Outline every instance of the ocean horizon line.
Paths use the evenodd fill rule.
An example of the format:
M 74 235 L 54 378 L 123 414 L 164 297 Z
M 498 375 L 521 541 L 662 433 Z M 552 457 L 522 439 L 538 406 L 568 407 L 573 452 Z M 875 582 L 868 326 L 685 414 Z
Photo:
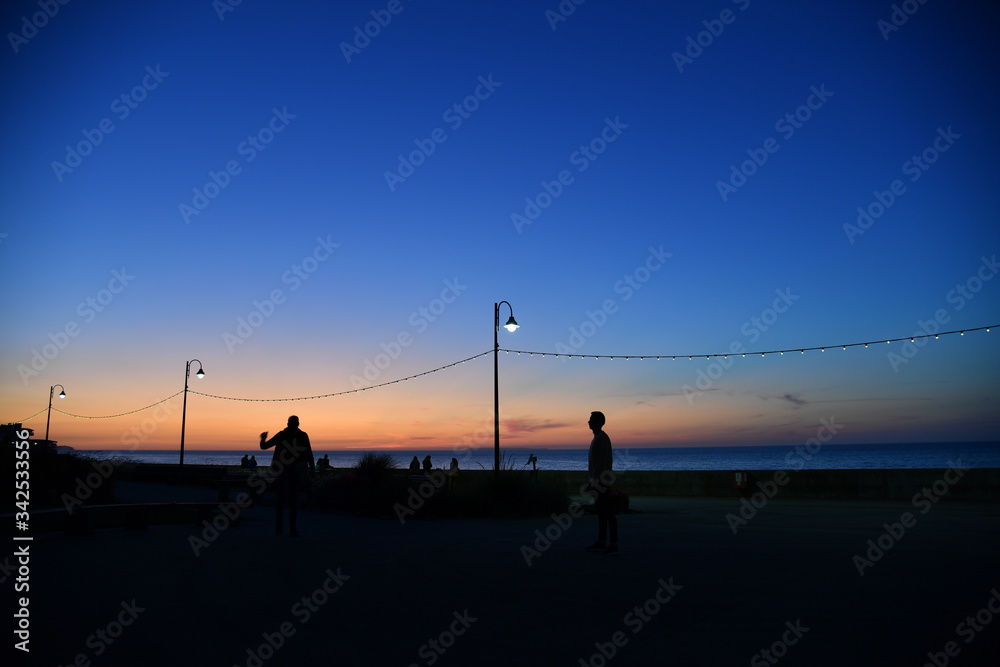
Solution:
M 477 447 L 459 445 L 450 447 L 394 447 L 384 446 L 362 447 L 342 447 L 312 446 L 313 451 L 350 453 L 381 452 L 389 453 L 398 452 L 461 452 L 494 451 L 493 445 L 485 445 Z M 1000 440 L 933 440 L 927 441 L 871 442 L 847 443 L 822 443 L 823 448 L 930 446 L 957 445 L 992 445 L 1000 447 Z M 614 450 L 710 449 L 782 448 L 787 449 L 802 447 L 805 443 L 789 444 L 774 444 L 744 443 L 740 444 L 627 445 L 613 445 Z M 104 451 L 143 453 L 156 453 L 179 452 L 179 448 L 159 448 L 151 449 L 108 447 L 89 447 L 85 448 L 59 445 L 60 449 L 77 452 Z M 551 446 L 501 446 L 500 451 L 587 451 L 588 445 L 564 446 L 560 445 Z M 216 447 L 212 448 L 186 447 L 184 452 L 271 452 L 254 447 Z
M 846 469 L 931 468 L 1000 468 L 1000 441 L 871 444 L 823 444 L 818 442 L 807 445 L 789 446 L 773 445 L 707 447 L 613 448 L 615 470 L 657 470 Z M 411 456 L 422 460 L 429 456 L 434 467 L 447 466 L 454 457 L 462 469 L 493 469 L 496 454 L 492 446 L 465 450 L 397 449 L 313 449 L 316 458 L 327 457 L 334 468 L 352 468 L 367 452 L 393 456 L 398 467 L 406 467 Z M 502 467 L 528 469 L 533 465 L 546 470 L 586 470 L 588 466 L 588 448 L 505 448 L 501 450 Z M 258 464 L 268 464 L 273 456 L 273 450 L 263 450 L 257 449 L 185 450 L 185 463 L 193 465 L 239 465 L 242 456 L 255 456 Z M 178 464 L 180 459 L 178 449 L 160 450 L 79 450 L 80 454 L 98 459 L 131 459 L 141 463 Z

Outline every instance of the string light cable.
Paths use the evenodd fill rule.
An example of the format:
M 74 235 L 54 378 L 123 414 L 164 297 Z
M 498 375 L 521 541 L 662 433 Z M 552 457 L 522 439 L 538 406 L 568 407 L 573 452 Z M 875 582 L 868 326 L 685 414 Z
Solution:
M 190 393 L 216 399 L 249 402 L 284 402 L 327 398 L 379 388 L 424 376 L 459 365 L 491 353 L 492 349 L 458 361 L 447 364 L 440 367 L 405 377 L 366 387 L 318 395 L 301 397 L 264 399 L 229 397 L 209 394 L 188 389 Z M 150 409 L 182 394 L 182 390 L 152 404 L 133 410 L 113 415 L 101 416 L 88 416 L 72 414 L 53 407 L 52 410 L 67 416 L 82 419 L 110 419 L 130 415 Z M 45 412 L 49 408 L 42 408 L 41 410 L 28 417 L 17 422 L 9 422 L 5 425 L 21 424 Z
M 750 356 L 783 355 L 787 353 L 803 353 L 811 351 L 824 352 L 829 349 L 841 348 L 843 350 L 853 347 L 862 347 L 867 348 L 871 345 L 888 344 L 904 341 L 912 343 L 919 339 L 934 338 L 957 334 L 961 336 L 967 333 L 982 331 L 988 332 L 997 325 L 986 326 L 928 334 L 861 342 L 822 346 L 738 352 L 700 354 L 663 354 L 651 355 L 627 354 L 604 355 L 555 352 L 544 352 L 508 349 L 500 348 L 506 353 L 526 354 L 530 356 L 578 358 L 640 360 L 652 359 L 663 360 L 728 358 L 732 356 Z
M 12 426 L 20 424 L 29 420 L 47 411 L 47 408 L 42 408 L 42 409 L 30 416 L 24 419 L 20 420 L 16 422 L 7 422 L 2 425 L 6 426 Z
M 210 398 L 225 400 L 251 402 L 285 402 L 328 398 L 361 392 L 384 387 L 428 375 L 463 364 L 493 352 L 493 350 L 489 350 L 458 361 L 447 364 L 437 368 L 401 378 L 365 387 L 360 387 L 354 389 L 318 395 L 288 398 L 272 398 L 268 399 L 254 398 L 245 398 L 221 396 L 190 390 L 191 393 Z
M 660 360 L 728 358 L 732 356 L 751 356 L 783 355 L 787 353 L 824 352 L 829 349 L 861 347 L 898 342 L 908 342 L 913 343 L 917 340 L 953 335 L 963 336 L 967 333 L 982 331 L 987 332 L 998 324 L 980 327 L 887 339 L 821 346 L 724 353 L 674 354 L 626 354 L 604 355 L 530 351 L 499 348 L 506 353 L 526 354 L 530 356 L 578 358 L 640 360 L 653 359 Z M 380 388 L 425 376 L 463 364 L 494 352 L 489 350 L 427 371 L 365 387 L 317 395 L 285 398 L 247 398 L 215 395 L 188 389 L 190 393 L 214 399 L 247 402 L 288 402 L 336 397 Z M 153 408 L 182 394 L 182 390 L 144 407 L 113 415 L 97 416 L 76 415 L 53 407 L 52 410 L 69 417 L 92 420 L 117 418 L 134 414 Z M 44 408 L 19 422 L 8 422 L 4 425 L 24 423 L 44 412 L 49 408 Z
M 183 390 L 148 405 L 140 408 L 117 414 L 102 416 L 90 416 L 78 415 L 63 411 L 55 407 L 50 410 L 72 418 L 93 420 L 110 419 L 131 415 L 153 408 L 183 393 Z M 17 422 L 8 422 L 4 425 L 11 425 L 23 423 L 50 409 L 47 407 L 26 418 Z

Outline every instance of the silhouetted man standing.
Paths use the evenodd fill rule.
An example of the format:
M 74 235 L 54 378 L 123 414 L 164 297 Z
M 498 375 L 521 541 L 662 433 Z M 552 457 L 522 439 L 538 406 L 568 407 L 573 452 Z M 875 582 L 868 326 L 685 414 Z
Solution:
M 276 499 L 276 514 L 275 533 L 281 535 L 284 509 L 286 503 L 289 507 L 289 520 L 290 536 L 295 537 L 299 536 L 297 529 L 297 494 L 299 486 L 300 476 L 307 467 L 310 472 L 315 472 L 315 462 L 308 435 L 299 428 L 299 418 L 293 415 L 288 418 L 287 427 L 268 440 L 266 431 L 260 434 L 260 446 L 261 450 L 275 447 L 271 465 L 272 470 L 276 475 L 275 481 Z
M 610 496 L 610 486 L 614 479 L 612 468 L 613 457 L 610 437 L 602 430 L 607 420 L 602 412 L 593 411 L 587 424 L 595 434 L 590 446 L 588 456 L 588 474 L 590 486 L 595 492 L 595 506 L 599 522 L 599 532 L 597 541 L 586 549 L 593 551 L 601 551 L 605 553 L 618 553 L 618 533 L 617 518 L 614 513 Z M 610 543 L 605 542 L 610 527 Z

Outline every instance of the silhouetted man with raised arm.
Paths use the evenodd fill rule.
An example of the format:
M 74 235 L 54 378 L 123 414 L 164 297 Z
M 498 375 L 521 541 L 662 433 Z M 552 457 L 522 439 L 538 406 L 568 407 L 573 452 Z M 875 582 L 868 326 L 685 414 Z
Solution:
M 618 552 L 618 526 L 610 496 L 610 489 L 614 479 L 612 470 L 613 456 L 610 438 L 603 430 L 606 419 L 602 412 L 593 411 L 587 424 L 595 434 L 590 446 L 588 456 L 588 474 L 590 487 L 595 493 L 595 509 L 598 515 L 599 525 L 598 541 L 586 548 L 592 551 L 601 551 L 608 554 Z M 610 543 L 605 542 L 610 528 Z
M 289 507 L 289 520 L 290 536 L 295 537 L 299 536 L 297 529 L 297 495 L 301 474 L 307 469 L 311 472 L 315 472 L 315 462 L 308 435 L 299 428 L 299 418 L 293 415 L 288 418 L 287 427 L 268 440 L 266 431 L 260 434 L 260 449 L 275 448 L 271 465 L 272 471 L 277 475 L 274 482 L 276 493 L 276 514 L 275 533 L 281 535 L 284 509 L 286 503 Z

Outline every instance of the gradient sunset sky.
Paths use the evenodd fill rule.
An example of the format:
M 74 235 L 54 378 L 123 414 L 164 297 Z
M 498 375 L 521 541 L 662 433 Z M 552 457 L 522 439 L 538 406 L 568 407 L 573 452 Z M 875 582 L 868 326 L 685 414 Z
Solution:
M 999 440 L 997 331 L 808 353 L 687 360 L 688 355 L 832 346 L 1000 324 L 998 184 L 997 6 L 987 3 L 905 3 L 910 15 L 885 2 L 769 3 L 752 0 L 670 3 L 572 2 L 435 3 L 420 1 L 241 3 L 70 3 L 48 17 L 37 2 L 11 2 L 3 9 L 5 106 L 0 270 L 3 276 L 1 420 L 24 422 L 42 438 L 50 386 L 61 383 L 68 396 L 54 407 L 75 415 L 103 417 L 137 410 L 182 391 L 186 361 L 200 359 L 207 377 L 190 380 L 192 391 L 233 398 L 292 398 L 344 392 L 422 373 L 493 349 L 494 302 L 507 300 L 522 328 L 499 334 L 501 348 L 580 355 L 664 355 L 660 361 L 500 355 L 502 442 L 505 447 L 586 447 L 590 410 L 604 410 L 613 442 L 628 446 L 800 444 L 827 419 L 843 425 L 833 443 Z M 294 402 L 244 402 L 188 394 L 186 449 L 246 449 L 297 413 L 317 449 L 492 447 L 493 368 L 491 353 L 436 373 L 368 391 Z M 172 449 L 180 438 L 181 395 L 155 408 L 109 419 L 82 419 L 52 412 L 51 438 L 79 449 Z

